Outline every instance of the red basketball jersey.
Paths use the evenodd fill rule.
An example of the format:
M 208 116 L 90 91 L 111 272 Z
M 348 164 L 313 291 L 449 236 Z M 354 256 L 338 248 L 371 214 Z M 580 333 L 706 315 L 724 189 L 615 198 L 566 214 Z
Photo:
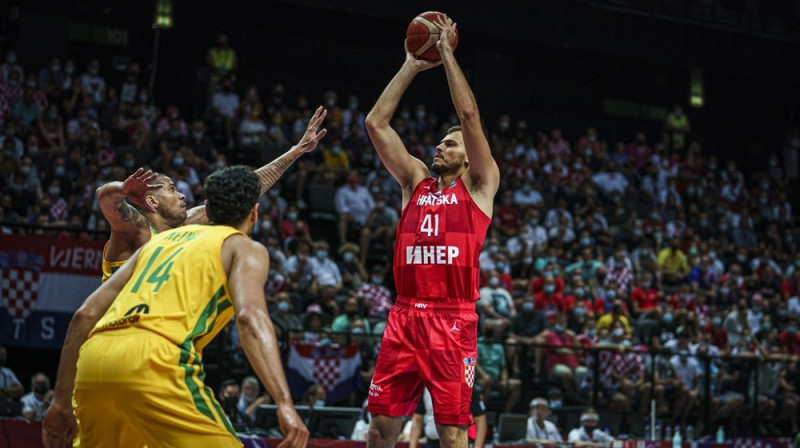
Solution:
M 437 179 L 429 178 L 420 182 L 402 213 L 397 231 L 394 259 L 394 275 L 398 295 L 402 297 L 454 302 L 465 301 L 475 301 L 479 299 L 479 280 L 480 276 L 479 257 L 491 219 L 475 203 L 460 178 L 441 191 L 437 191 Z

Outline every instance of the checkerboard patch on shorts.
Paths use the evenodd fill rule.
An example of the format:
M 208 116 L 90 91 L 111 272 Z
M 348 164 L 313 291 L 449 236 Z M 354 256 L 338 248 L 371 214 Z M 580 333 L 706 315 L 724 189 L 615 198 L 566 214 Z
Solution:
M 464 366 L 464 372 L 466 384 L 471 388 L 473 387 L 474 381 L 475 372 L 476 358 L 471 356 L 463 358 Z
M 31 270 L 9 269 L 0 270 L 0 295 L 3 305 L 11 317 L 16 318 L 27 318 L 30 314 L 34 307 L 37 299 L 38 286 L 39 282 L 39 273 Z

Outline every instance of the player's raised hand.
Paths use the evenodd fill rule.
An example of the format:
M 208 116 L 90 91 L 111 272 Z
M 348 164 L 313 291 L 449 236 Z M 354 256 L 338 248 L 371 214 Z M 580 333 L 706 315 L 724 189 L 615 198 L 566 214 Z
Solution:
M 416 58 L 413 53 L 408 50 L 408 44 L 406 39 L 404 45 L 406 53 L 406 59 L 405 63 L 416 71 L 419 72 L 441 65 L 443 61 L 439 60 L 434 62 L 418 59 Z
M 452 50 L 453 48 L 453 43 L 456 38 L 456 28 L 457 24 L 444 14 L 442 14 L 433 22 L 440 31 L 440 37 L 436 44 L 440 52 L 446 48 Z
M 309 436 L 309 432 L 293 406 L 289 405 L 277 405 L 277 415 L 280 429 L 285 439 L 279 444 L 277 448 L 301 448 L 306 447 Z
M 305 133 L 296 146 L 302 153 L 312 152 L 316 147 L 318 143 L 327 133 L 327 129 L 324 128 L 320 130 L 319 129 L 327 114 L 327 110 L 321 106 L 319 106 L 310 120 Z
M 64 406 L 60 402 L 54 401 L 49 408 L 42 423 L 42 440 L 45 448 L 60 448 L 71 447 L 74 438 L 77 432 L 77 423 L 70 406 Z
M 163 184 L 150 185 L 157 178 L 158 174 L 154 173 L 150 170 L 144 172 L 143 168 L 140 168 L 123 182 L 122 189 L 127 198 L 135 205 L 143 207 L 152 213 L 157 212 L 153 207 L 146 203 L 145 198 L 147 192 L 157 190 L 163 188 Z

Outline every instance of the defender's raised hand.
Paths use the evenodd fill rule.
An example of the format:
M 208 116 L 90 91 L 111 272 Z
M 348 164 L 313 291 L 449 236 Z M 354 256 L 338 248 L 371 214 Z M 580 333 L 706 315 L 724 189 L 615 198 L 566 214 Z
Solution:
M 324 128 L 320 130 L 319 129 L 327 114 L 327 110 L 320 106 L 316 110 L 309 122 L 307 129 L 303 136 L 296 146 L 302 153 L 312 152 L 316 147 L 319 141 L 327 134 L 327 130 Z
M 140 168 L 123 182 L 122 189 L 127 198 L 135 205 L 143 207 L 152 213 L 157 212 L 153 207 L 146 203 L 145 198 L 147 192 L 157 190 L 163 188 L 163 185 L 159 184 L 152 185 L 151 183 L 159 176 L 151 170 L 144 172 L 143 168 Z

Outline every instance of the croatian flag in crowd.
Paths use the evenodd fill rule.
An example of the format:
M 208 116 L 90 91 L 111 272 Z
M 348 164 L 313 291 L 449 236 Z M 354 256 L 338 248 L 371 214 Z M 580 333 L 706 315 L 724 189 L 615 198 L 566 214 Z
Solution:
M 14 235 L 0 235 L 0 315 L 0 344 L 37 348 L 60 348 L 72 315 L 88 296 L 100 285 L 103 242 L 99 241 L 49 237 Z
M 361 387 L 360 369 L 362 362 L 358 344 L 341 345 L 291 344 L 287 370 L 287 378 L 293 397 L 300 398 L 311 385 L 318 384 L 322 385 L 327 391 L 327 404 L 336 403 L 347 399 L 350 395 Z

